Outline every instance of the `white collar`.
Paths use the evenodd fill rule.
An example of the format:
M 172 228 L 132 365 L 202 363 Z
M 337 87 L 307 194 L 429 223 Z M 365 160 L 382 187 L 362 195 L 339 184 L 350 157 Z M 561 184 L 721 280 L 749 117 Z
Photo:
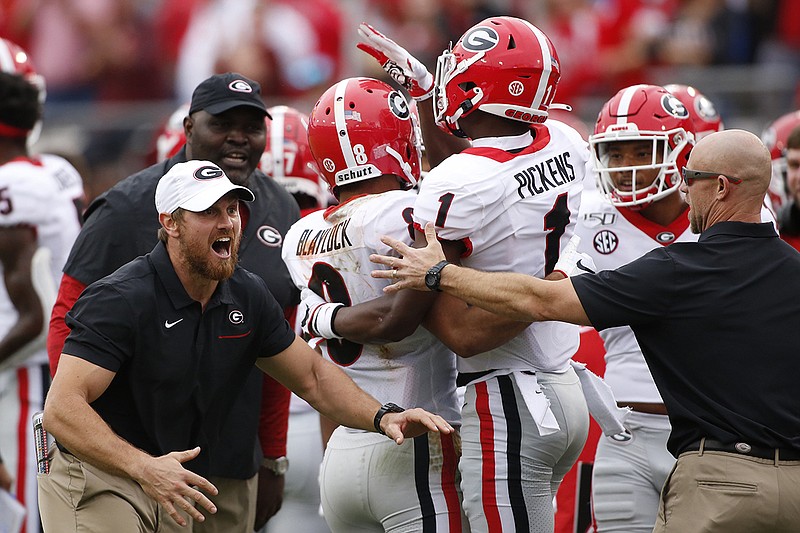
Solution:
M 522 149 L 528 147 L 533 141 L 533 134 L 529 131 L 522 134 L 514 136 L 490 137 L 475 139 L 471 142 L 473 147 L 490 147 L 510 151 Z

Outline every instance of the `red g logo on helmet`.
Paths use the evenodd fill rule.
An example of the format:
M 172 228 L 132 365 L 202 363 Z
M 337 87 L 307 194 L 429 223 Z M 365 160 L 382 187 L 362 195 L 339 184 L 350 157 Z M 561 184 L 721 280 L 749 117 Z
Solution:
M 397 176 L 407 187 L 413 186 L 419 178 L 421 166 L 421 147 L 409 105 L 404 96 L 384 82 L 369 78 L 348 78 L 331 87 L 322 95 L 309 116 L 308 137 L 311 150 L 319 166 L 324 179 L 336 194 L 335 187 L 390 174 Z
M 434 88 L 436 122 L 442 128 L 458 136 L 467 136 L 458 125 L 459 118 L 468 115 L 476 110 L 527 123 L 543 122 L 552 103 L 560 75 L 560 67 L 556 51 L 551 41 L 541 30 L 525 20 L 513 17 L 503 16 L 487 19 L 467 31 L 450 51 L 445 52 L 438 58 Z
M 500 38 L 497 32 L 492 28 L 485 26 L 478 26 L 468 31 L 462 38 L 462 45 L 465 50 L 472 52 L 488 51 L 495 47 L 499 42 Z
M 711 133 L 724 129 L 721 117 L 717 111 L 712 101 L 706 97 L 695 88 L 691 86 L 679 84 L 670 84 L 663 87 L 681 101 L 687 109 L 692 119 L 695 130 L 695 136 L 698 141 L 705 136 Z
M 664 94 L 661 98 L 661 103 L 664 110 L 674 117 L 682 119 L 689 118 L 689 113 L 686 107 L 678 98 L 671 94 Z
M 589 138 L 595 169 L 598 174 L 598 186 L 610 202 L 616 206 L 640 209 L 676 191 L 681 182 L 681 171 L 686 164 L 689 152 L 694 144 L 694 126 L 686 106 L 677 98 L 662 87 L 642 84 L 631 86 L 621 90 L 604 105 L 598 117 L 593 134 Z M 639 161 L 632 163 L 612 158 L 610 154 L 621 148 L 614 143 L 628 143 L 638 141 L 652 153 L 647 162 Z M 614 177 L 624 178 L 617 182 Z
M 388 105 L 393 114 L 401 120 L 407 120 L 410 116 L 410 112 L 408 103 L 403 95 L 396 91 L 394 91 L 388 95 Z

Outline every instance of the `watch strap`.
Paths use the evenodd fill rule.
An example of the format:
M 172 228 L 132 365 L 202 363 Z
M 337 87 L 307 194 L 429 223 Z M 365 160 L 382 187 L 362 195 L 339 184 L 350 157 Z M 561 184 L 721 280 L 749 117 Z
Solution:
M 442 260 L 427 271 L 425 278 L 425 282 L 426 286 L 429 290 L 441 292 L 440 286 L 442 269 L 450 263 L 446 260 Z
M 262 458 L 261 466 L 270 470 L 276 475 L 281 476 L 287 472 L 289 465 L 288 457 L 282 456 L 277 458 Z
M 400 413 L 406 410 L 405 409 L 393 403 L 386 403 L 378 410 L 374 418 L 373 424 L 377 432 L 383 435 L 386 435 L 384 431 L 380 428 L 380 423 L 382 419 L 386 413 Z

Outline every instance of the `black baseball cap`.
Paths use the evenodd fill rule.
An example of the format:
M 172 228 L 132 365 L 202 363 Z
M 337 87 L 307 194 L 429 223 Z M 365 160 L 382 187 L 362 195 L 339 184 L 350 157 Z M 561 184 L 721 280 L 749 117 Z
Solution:
M 195 89 L 192 96 L 189 112 L 190 115 L 197 111 L 204 110 L 213 115 L 217 115 L 235 107 L 246 106 L 255 108 L 263 112 L 267 117 L 271 118 L 261 97 L 260 84 L 238 73 L 229 72 L 212 76 L 199 84 Z

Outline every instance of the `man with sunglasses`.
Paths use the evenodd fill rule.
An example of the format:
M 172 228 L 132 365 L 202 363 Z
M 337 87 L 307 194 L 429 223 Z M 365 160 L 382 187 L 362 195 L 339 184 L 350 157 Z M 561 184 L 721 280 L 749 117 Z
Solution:
M 800 312 L 800 254 L 777 236 L 772 224 L 761 222 L 761 208 L 771 175 L 769 151 L 754 134 L 741 130 L 728 130 L 709 135 L 697 143 L 686 165 L 686 180 L 680 187 L 688 203 L 691 228 L 700 233 L 698 241 L 658 248 L 620 268 L 552 282 L 514 273 L 487 273 L 447 264 L 439 269 L 440 289 L 470 303 L 516 320 L 559 320 L 604 329 L 628 324 L 634 332 L 668 412 L 672 428 L 667 448 L 678 459 L 662 491 L 655 532 L 795 532 L 800 518 L 800 412 L 793 407 L 800 361 L 796 355 L 800 337 L 796 322 Z M 402 257 L 375 256 L 370 259 L 393 269 L 373 271 L 375 277 L 392 277 L 396 282 L 385 290 L 391 292 L 406 288 L 425 290 L 425 273 L 444 258 L 431 225 L 425 228 L 429 246 L 416 249 L 385 239 Z
M 606 103 L 599 114 L 594 132 L 589 139 L 599 187 L 584 191 L 576 233 L 581 239 L 577 251 L 589 255 L 599 269 L 608 270 L 622 266 L 652 250 L 678 242 L 696 242 L 698 237 L 690 228 L 687 203 L 678 190 L 689 153 L 695 144 L 699 125 L 692 117 L 688 103 L 660 86 L 639 84 L 622 89 Z M 592 485 L 592 507 L 597 532 L 624 531 L 631 533 L 650 533 L 655 523 L 661 489 L 675 462 L 667 448 L 670 426 L 666 409 L 631 327 L 621 326 L 600 331 L 605 347 L 605 380 L 611 386 L 619 405 L 632 409 L 624 433 L 600 438 L 594 461 Z M 770 213 L 764 210 L 765 220 L 772 220 Z

